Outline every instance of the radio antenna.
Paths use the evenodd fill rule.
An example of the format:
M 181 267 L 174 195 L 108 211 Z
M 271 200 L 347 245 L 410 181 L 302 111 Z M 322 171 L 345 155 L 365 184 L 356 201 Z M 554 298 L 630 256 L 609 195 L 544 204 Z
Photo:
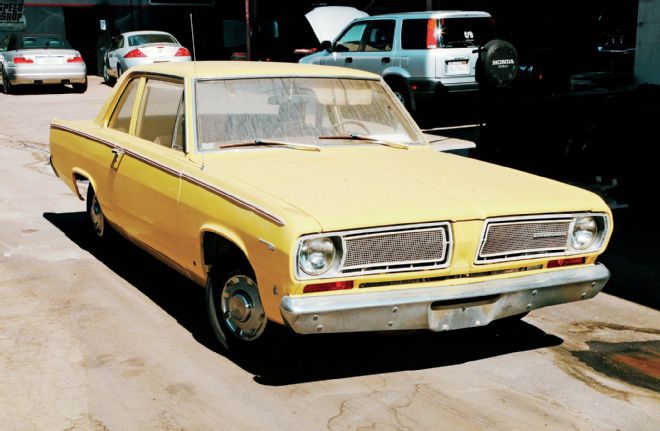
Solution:
M 193 64 L 195 78 L 197 76 L 196 65 L 196 53 L 194 33 L 193 16 L 191 12 L 189 15 L 190 21 L 190 25 L 192 41 L 193 57 Z M 205 169 L 204 156 L 204 151 L 205 150 L 197 148 L 200 150 L 202 163 L 200 169 L 203 170 Z
M 190 24 L 192 40 L 193 56 L 193 60 L 195 63 L 196 59 L 195 40 L 194 34 L 193 17 L 192 13 L 189 14 L 190 20 Z

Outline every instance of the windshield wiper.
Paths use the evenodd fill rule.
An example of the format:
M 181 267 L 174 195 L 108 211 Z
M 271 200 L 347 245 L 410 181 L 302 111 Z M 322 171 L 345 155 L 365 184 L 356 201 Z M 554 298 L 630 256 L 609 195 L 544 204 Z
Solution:
M 279 146 L 294 149 L 308 151 L 321 151 L 321 148 L 317 146 L 306 144 L 292 143 L 283 141 L 263 139 L 256 139 L 243 142 L 221 145 L 219 147 L 220 149 L 231 148 L 243 147 L 258 146 Z
M 324 139 L 347 140 L 356 140 L 369 142 L 386 146 L 394 148 L 403 149 L 409 149 L 409 145 L 392 141 L 384 140 L 366 135 L 354 134 L 349 135 L 329 136 L 319 136 L 318 139 Z

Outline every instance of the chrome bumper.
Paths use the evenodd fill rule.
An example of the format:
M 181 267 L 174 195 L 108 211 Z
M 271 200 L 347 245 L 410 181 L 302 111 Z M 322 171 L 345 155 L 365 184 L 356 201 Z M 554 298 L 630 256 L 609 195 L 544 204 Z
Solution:
M 37 65 L 32 67 L 20 67 L 6 68 L 7 76 L 11 84 L 15 85 L 28 84 L 33 84 L 37 81 L 43 84 L 60 84 L 64 81 L 71 83 L 83 83 L 87 80 L 86 66 L 82 65 Z
M 288 296 L 283 298 L 280 308 L 285 323 L 300 334 L 398 330 L 428 329 L 432 331 L 441 331 L 485 325 L 497 319 L 524 313 L 537 308 L 591 298 L 603 288 L 609 278 L 609 270 L 603 265 L 597 264 L 590 266 L 546 272 L 540 274 L 528 275 L 456 285 L 407 289 L 379 292 L 363 292 L 352 294 L 312 296 Z

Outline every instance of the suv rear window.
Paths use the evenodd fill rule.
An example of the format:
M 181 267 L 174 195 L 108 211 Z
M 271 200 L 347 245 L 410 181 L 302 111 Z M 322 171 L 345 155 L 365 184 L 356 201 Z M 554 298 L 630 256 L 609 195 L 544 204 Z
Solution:
M 491 18 L 480 17 L 478 18 L 455 18 L 433 19 L 409 19 L 403 21 L 401 40 L 403 49 L 426 49 L 438 47 L 450 48 L 478 46 L 486 43 L 495 37 L 494 25 Z

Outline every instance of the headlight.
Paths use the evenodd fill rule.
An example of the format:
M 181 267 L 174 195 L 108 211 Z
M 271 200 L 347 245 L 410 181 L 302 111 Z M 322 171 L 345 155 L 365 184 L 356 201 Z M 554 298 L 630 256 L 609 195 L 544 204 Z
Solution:
M 313 276 L 318 276 L 328 271 L 332 266 L 335 260 L 337 254 L 335 245 L 332 239 L 327 237 L 314 238 L 303 241 L 300 246 L 298 255 L 299 265 L 302 270 L 307 274 Z
M 572 234 L 572 247 L 578 250 L 584 250 L 593 244 L 597 237 L 598 231 L 598 226 L 594 217 L 590 216 L 584 216 L 576 219 Z

